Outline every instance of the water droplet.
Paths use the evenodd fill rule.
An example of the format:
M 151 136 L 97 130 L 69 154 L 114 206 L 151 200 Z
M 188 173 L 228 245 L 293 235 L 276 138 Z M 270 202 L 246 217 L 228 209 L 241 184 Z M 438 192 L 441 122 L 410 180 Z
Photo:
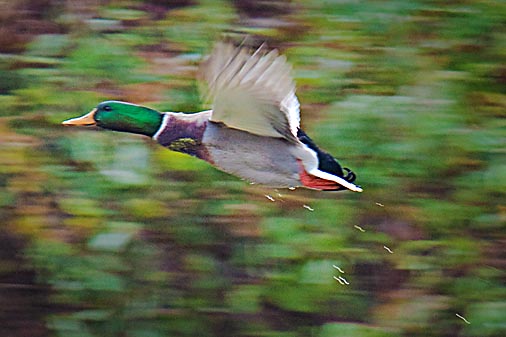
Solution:
M 383 248 L 389 252 L 391 254 L 393 254 L 393 251 L 389 248 L 387 246 L 383 246 Z
M 310 211 L 314 211 L 315 210 L 308 205 L 304 204 L 303 207 L 308 210 Z
M 268 195 L 265 195 L 266 198 L 271 201 L 274 202 L 275 200 L 272 196 Z
M 471 324 L 467 319 L 457 313 L 456 312 L 456 316 L 461 319 L 467 324 Z

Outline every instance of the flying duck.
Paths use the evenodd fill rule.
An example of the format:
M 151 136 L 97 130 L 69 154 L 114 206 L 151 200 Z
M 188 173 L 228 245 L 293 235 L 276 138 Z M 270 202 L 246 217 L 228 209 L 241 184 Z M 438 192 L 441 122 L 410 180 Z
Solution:
M 349 190 L 362 193 L 362 188 L 354 184 L 356 176 L 351 170 L 342 167 L 333 156 L 319 148 L 300 127 L 299 103 L 295 93 L 295 84 L 291 75 L 291 68 L 284 57 L 276 50 L 266 51 L 264 45 L 255 50 L 244 47 L 236 47 L 226 42 L 218 42 L 209 57 L 200 66 L 199 75 L 207 84 L 207 97 L 212 104 L 212 109 L 195 113 L 161 112 L 144 106 L 118 101 L 106 101 L 99 104 L 86 115 L 63 121 L 63 126 L 96 125 L 106 129 L 145 135 L 171 150 L 185 153 L 206 161 L 220 170 L 252 182 L 269 186 L 285 188 L 303 187 L 319 190 Z

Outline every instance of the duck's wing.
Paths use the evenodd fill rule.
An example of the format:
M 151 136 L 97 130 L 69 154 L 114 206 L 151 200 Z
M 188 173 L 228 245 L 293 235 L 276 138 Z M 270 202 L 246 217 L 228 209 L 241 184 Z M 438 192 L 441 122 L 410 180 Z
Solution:
M 220 42 L 215 47 L 212 53 L 200 68 L 200 76 L 207 82 L 208 88 L 207 98 L 212 102 L 212 112 L 211 121 L 223 123 L 229 127 L 249 132 L 257 135 L 283 138 L 297 143 L 297 132 L 299 125 L 299 103 L 295 94 L 295 85 L 291 75 L 291 68 L 284 56 L 280 56 L 276 50 L 266 52 L 262 46 L 253 52 L 244 47 L 235 47 L 228 43 Z

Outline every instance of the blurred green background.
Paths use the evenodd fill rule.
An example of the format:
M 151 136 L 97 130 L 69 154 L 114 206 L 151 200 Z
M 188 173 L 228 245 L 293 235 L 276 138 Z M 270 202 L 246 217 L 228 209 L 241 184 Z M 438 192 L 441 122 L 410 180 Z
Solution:
M 236 1 L 160 0 L 19 0 L 0 3 L 0 336 L 124 336 L 133 337 L 184 336 L 365 337 L 400 336 L 506 336 L 506 5 L 505 1 L 439 0 Z M 168 151 L 139 136 L 60 126 L 62 120 L 83 114 L 105 99 L 124 100 L 172 111 L 197 111 L 202 108 L 195 76 L 198 62 L 225 33 L 246 33 L 281 50 L 292 64 L 302 107 L 302 126 L 318 143 L 355 171 L 365 193 L 328 193 L 298 189 L 293 191 L 251 186 L 190 157 Z

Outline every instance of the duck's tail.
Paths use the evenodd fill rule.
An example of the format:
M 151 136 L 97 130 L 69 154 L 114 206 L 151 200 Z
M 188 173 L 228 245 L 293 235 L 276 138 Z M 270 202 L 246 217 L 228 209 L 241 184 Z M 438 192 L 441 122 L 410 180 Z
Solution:
M 328 191 L 350 190 L 358 192 L 362 192 L 362 188 L 353 184 L 356 178 L 356 174 L 348 168 L 343 169 L 336 159 L 328 153 L 320 149 L 305 132 L 298 128 L 297 136 L 300 142 L 316 153 L 318 163 L 317 167 L 308 171 L 301 161 L 299 172 L 300 179 L 304 186 L 311 188 Z

